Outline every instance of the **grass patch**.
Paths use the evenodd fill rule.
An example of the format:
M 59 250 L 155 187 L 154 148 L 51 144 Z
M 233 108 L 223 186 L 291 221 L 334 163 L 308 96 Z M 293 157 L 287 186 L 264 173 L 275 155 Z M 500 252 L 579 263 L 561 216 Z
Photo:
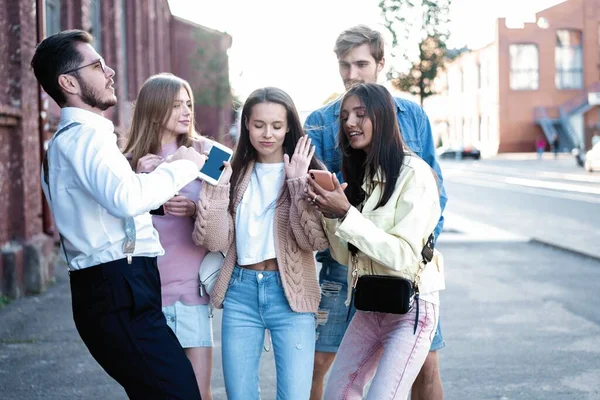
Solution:
M 4 296 L 0 296 L 0 309 L 4 308 L 4 307 L 10 303 L 10 299 L 8 297 Z

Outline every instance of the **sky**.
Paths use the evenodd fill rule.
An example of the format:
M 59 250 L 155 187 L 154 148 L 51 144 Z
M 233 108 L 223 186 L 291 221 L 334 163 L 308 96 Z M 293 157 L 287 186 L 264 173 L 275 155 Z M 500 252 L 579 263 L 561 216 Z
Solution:
M 359 24 L 365 24 L 384 33 L 390 43 L 389 35 L 383 27 L 377 0 L 168 0 L 173 14 L 216 30 L 226 32 L 232 36 L 233 42 L 229 51 L 230 81 L 235 94 L 242 100 L 254 89 L 266 86 L 276 86 L 288 92 L 296 104 L 299 111 L 313 110 L 321 106 L 330 95 L 344 90 L 337 68 L 337 60 L 333 51 L 334 42 L 340 32 L 346 28 Z M 508 17 L 511 22 L 532 21 L 537 12 L 566 0 L 452 0 L 449 48 L 467 46 L 474 49 L 484 46 L 493 41 L 495 21 L 497 17 Z M 394 62 L 388 58 L 387 65 Z

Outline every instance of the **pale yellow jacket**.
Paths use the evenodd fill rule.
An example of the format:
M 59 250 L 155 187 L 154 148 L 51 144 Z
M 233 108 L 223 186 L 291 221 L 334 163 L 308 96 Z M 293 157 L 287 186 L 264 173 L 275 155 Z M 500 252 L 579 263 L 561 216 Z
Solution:
M 418 270 L 422 249 L 429 235 L 434 231 L 441 214 L 437 184 L 434 174 L 429 165 L 415 155 L 407 154 L 393 193 L 385 205 L 374 210 L 383 192 L 384 180 L 379 174 L 370 185 L 365 182 L 362 187 L 368 193 L 361 212 L 353 206 L 343 221 L 324 218 L 324 227 L 329 240 L 332 256 L 340 263 L 348 266 L 348 283 L 352 284 L 351 272 L 353 268 L 347 244 L 349 241 L 358 248 L 358 275 L 380 275 L 397 276 L 413 280 Z M 444 289 L 445 285 L 442 255 L 436 250 L 432 262 L 428 263 L 420 276 L 419 291 L 424 295 Z M 348 290 L 348 305 L 353 290 Z

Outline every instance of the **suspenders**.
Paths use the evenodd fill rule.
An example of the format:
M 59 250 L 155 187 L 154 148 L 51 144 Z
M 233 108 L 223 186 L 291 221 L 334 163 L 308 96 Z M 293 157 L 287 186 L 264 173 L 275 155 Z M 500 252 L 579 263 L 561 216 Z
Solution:
M 126 236 L 123 251 L 127 258 L 129 264 L 131 264 L 133 254 L 135 249 L 136 231 L 135 223 L 133 217 L 124 218 L 124 227 Z M 43 176 L 48 189 L 48 194 L 51 202 L 52 202 L 52 198 L 49 180 L 49 173 L 48 154 L 50 149 L 50 145 L 46 152 L 43 162 Z M 52 143 L 58 138 L 58 136 L 71 128 L 82 124 L 73 121 L 72 123 L 60 129 L 54 136 Z M 63 235 L 59 231 L 59 236 L 67 264 L 69 266 L 69 261 L 64 241 Z M 52 205 L 50 205 L 51 209 Z

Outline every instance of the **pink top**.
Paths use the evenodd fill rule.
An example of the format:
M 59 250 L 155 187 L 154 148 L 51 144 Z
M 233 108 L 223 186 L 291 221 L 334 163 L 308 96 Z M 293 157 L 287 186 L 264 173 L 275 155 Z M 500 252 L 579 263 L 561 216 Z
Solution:
M 196 245 L 191 237 L 194 227 L 194 219 L 190 217 L 178 217 L 166 214 L 162 216 L 153 215 L 153 224 L 159 235 L 161 244 L 166 254 L 157 258 L 161 281 L 162 305 L 167 306 L 173 305 L 177 301 L 187 305 L 208 304 L 210 299 L 206 291 L 203 297 L 198 296 L 198 273 L 200 265 L 207 251 L 204 247 Z M 181 189 L 178 193 L 197 203 L 202 183 L 200 179 L 196 179 Z M 164 158 L 174 153 L 178 148 L 177 144 L 165 145 L 158 155 Z

